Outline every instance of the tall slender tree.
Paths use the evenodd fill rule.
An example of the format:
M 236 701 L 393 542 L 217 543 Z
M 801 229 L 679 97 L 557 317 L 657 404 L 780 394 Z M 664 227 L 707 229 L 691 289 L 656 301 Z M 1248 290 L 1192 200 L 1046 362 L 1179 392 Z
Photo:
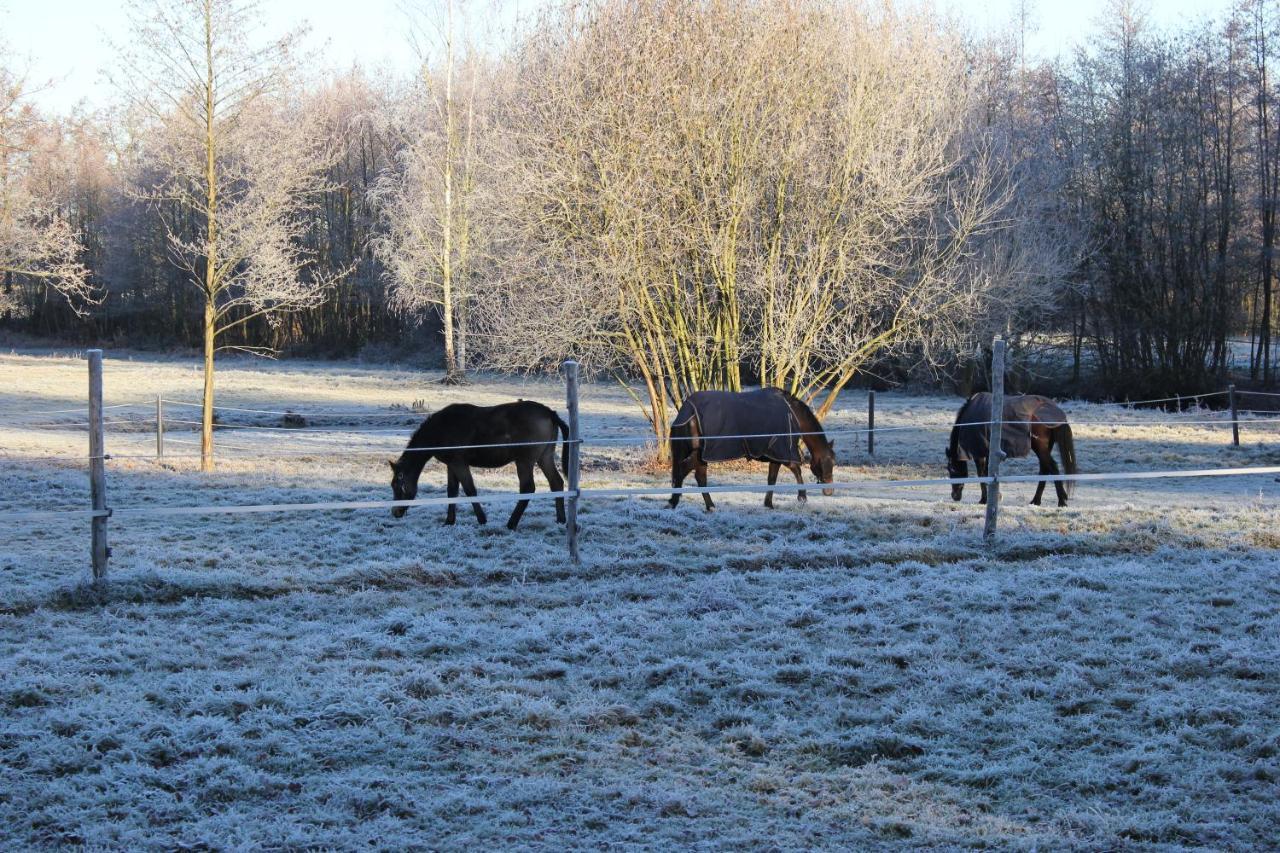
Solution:
M 214 366 L 219 337 L 259 318 L 276 319 L 282 314 L 319 305 L 330 282 L 310 269 L 312 256 L 301 240 L 306 230 L 306 216 L 322 189 L 329 156 L 310 116 L 297 108 L 290 89 L 291 56 L 301 31 L 265 43 L 254 40 L 261 25 L 258 3 L 248 0 L 137 0 L 132 7 L 135 49 L 127 51 L 122 81 L 134 103 L 150 117 L 156 180 L 141 190 L 162 212 L 170 256 L 201 294 L 204 373 L 201 428 L 201 470 L 213 468 Z M 228 346 L 260 352 L 262 347 Z

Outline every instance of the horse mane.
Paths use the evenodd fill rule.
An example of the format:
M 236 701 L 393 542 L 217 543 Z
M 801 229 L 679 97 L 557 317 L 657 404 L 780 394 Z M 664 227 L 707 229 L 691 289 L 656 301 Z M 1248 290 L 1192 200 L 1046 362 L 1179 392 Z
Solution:
M 417 452 L 408 452 L 417 448 L 432 446 L 432 421 L 439 412 L 432 412 L 416 429 L 410 438 L 405 450 L 401 453 L 396 463 L 397 468 L 403 468 L 412 473 L 420 474 L 422 470 L 431 457 L 431 453 Z
M 801 424 L 802 432 L 813 432 L 818 434 L 824 442 L 830 443 L 820 422 L 808 404 L 787 390 L 778 388 L 779 390 L 797 415 L 798 420 L 802 416 L 808 419 L 808 424 Z

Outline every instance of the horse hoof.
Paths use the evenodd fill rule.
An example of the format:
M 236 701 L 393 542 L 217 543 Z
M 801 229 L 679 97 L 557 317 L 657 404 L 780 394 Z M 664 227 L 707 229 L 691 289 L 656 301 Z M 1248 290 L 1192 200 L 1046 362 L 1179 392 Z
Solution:
M 518 527 L 518 524 L 514 524 L 509 522 L 506 526 L 511 531 L 516 531 Z

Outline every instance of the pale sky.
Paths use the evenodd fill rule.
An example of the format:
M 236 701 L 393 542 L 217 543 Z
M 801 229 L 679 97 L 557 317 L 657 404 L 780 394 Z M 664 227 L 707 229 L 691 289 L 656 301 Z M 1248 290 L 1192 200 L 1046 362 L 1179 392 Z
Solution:
M 0 0 L 0 48 L 7 48 L 7 65 L 28 70 L 32 81 L 51 84 L 37 95 L 40 103 L 50 110 L 65 111 L 81 100 L 92 108 L 114 101 L 114 92 L 102 78 L 101 71 L 111 60 L 110 42 L 125 43 L 129 31 L 122 4 L 112 0 Z M 311 25 L 310 41 L 331 68 L 345 68 L 357 61 L 367 67 L 403 72 L 414 66 L 414 55 L 406 40 L 401 0 L 264 0 L 268 28 L 272 34 L 282 33 L 303 20 Z M 1033 33 L 1028 37 L 1028 52 L 1051 57 L 1071 48 L 1094 30 L 1108 0 L 1031 0 Z M 1003 29 L 1012 21 L 1017 0 L 938 0 L 937 5 L 952 12 L 977 32 Z M 1175 26 L 1226 11 L 1231 0 L 1149 0 L 1152 23 Z M 526 14 L 538 5 L 537 0 L 508 0 L 507 7 Z M 507 26 L 515 15 L 509 11 L 503 17 Z

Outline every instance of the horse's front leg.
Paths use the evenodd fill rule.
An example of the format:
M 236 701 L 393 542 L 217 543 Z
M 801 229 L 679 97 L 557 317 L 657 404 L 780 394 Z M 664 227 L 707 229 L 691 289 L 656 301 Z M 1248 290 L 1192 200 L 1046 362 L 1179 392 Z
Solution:
M 986 477 L 988 469 L 988 461 L 986 457 L 979 457 L 974 460 L 978 477 Z M 981 495 L 979 505 L 985 505 L 988 500 L 988 485 L 985 483 L 980 483 L 980 490 Z
M 468 465 L 462 465 L 458 474 L 458 476 L 462 487 L 465 494 L 470 497 L 476 497 L 477 491 Z M 487 518 L 483 509 L 479 502 L 472 502 L 472 507 L 478 522 L 481 524 L 487 523 Z
M 697 466 L 696 450 L 688 456 L 681 459 L 673 459 L 672 466 L 672 485 L 673 489 L 681 488 L 685 479 Z M 681 496 L 680 492 L 673 492 L 668 503 L 669 508 L 675 508 L 679 503 Z
M 459 491 L 459 481 L 452 467 L 448 467 L 447 472 L 447 494 L 449 498 L 457 498 Z M 456 521 L 456 515 L 457 503 L 450 503 L 447 508 L 445 525 L 454 525 Z
M 695 469 L 695 475 L 697 483 L 699 487 L 706 488 L 708 483 L 707 472 L 707 464 L 699 459 L 698 463 Z M 703 492 L 702 494 L 705 504 L 705 510 L 709 512 L 714 510 L 714 504 L 709 492 Z
M 516 465 L 518 476 L 520 493 L 525 494 L 535 493 L 536 487 L 532 470 L 532 463 L 526 460 L 517 460 Z M 520 520 L 529 502 L 528 500 L 519 500 L 507 523 L 507 527 L 513 531 L 517 529 Z
M 769 463 L 768 480 L 768 485 L 772 486 L 776 484 L 778 474 L 781 466 L 779 462 L 772 461 Z M 771 490 L 766 493 L 764 502 L 765 508 L 774 509 L 773 498 L 773 491 Z
M 789 470 L 791 471 L 796 480 L 797 484 L 803 485 L 804 483 L 801 466 L 797 463 L 793 463 L 788 465 Z M 807 492 L 802 489 L 797 492 L 797 500 L 803 503 L 807 502 Z

